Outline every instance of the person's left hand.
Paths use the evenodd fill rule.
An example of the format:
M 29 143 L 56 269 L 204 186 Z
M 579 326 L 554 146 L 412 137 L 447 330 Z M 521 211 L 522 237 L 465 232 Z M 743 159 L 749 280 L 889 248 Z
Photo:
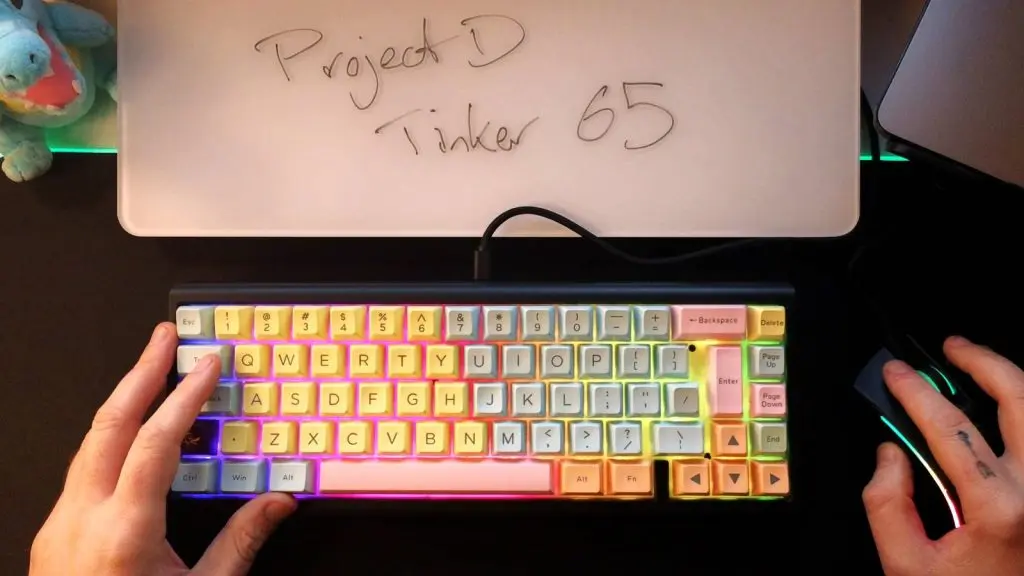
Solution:
M 166 497 L 179 464 L 181 442 L 214 389 L 221 370 L 217 356 L 205 357 L 144 424 L 145 414 L 162 389 L 176 354 L 177 339 L 174 324 L 165 323 L 157 327 L 151 340 L 135 367 L 127 374 L 95 416 L 92 426 L 70 467 L 62 495 L 32 544 L 29 576 L 65 576 L 76 574 L 115 576 L 139 575 L 156 576 L 187 574 L 189 569 L 166 541 Z M 247 573 L 259 548 L 280 522 L 296 508 L 295 500 L 284 494 L 262 494 L 238 510 L 195 567 L 192 574 L 241 575 Z

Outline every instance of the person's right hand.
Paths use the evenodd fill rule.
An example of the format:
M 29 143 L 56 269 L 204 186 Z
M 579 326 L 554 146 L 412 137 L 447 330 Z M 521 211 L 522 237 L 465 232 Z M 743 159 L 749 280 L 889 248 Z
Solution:
M 951 362 L 970 376 L 999 404 L 999 424 L 1006 452 L 998 457 L 965 415 L 903 362 L 895 361 L 885 365 L 884 376 L 888 387 L 919 428 L 936 460 L 955 487 L 963 507 L 964 525 L 935 541 L 927 537 L 914 503 L 910 461 L 901 449 L 888 442 L 879 448 L 876 473 L 862 494 L 874 538 L 884 570 L 888 576 L 996 576 L 1024 574 L 1024 372 L 1001 355 L 957 337 L 946 340 L 944 351 Z

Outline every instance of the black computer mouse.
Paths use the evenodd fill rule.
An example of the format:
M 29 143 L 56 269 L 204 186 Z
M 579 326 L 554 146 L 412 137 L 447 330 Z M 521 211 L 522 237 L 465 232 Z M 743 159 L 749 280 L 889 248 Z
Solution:
M 891 360 L 898 359 L 910 365 L 930 384 L 959 409 L 984 433 L 984 426 L 978 423 L 985 418 L 980 414 L 975 398 L 979 391 L 971 380 L 948 364 L 941 353 L 931 354 L 910 335 L 900 334 L 886 338 L 886 346 L 877 351 L 860 372 L 854 384 L 855 389 L 878 413 L 882 421 L 912 458 L 921 464 L 938 489 L 949 508 L 954 528 L 959 528 L 964 521 L 959 501 L 953 486 L 937 463 L 920 431 L 903 408 L 887 388 L 883 378 L 883 366 Z

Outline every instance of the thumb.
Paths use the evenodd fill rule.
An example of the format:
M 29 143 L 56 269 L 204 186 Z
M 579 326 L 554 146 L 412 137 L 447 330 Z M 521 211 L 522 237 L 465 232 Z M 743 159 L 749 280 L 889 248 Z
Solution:
M 930 549 L 931 541 L 927 536 L 913 499 L 913 482 L 910 462 L 904 452 L 892 443 L 883 443 L 878 450 L 878 461 L 875 474 L 863 492 L 863 499 L 869 523 L 882 565 L 888 570 L 899 574 L 903 567 L 925 565 L 922 561 Z
M 267 539 L 280 523 L 296 509 L 296 501 L 286 494 L 268 493 L 248 502 L 233 515 L 225 527 L 215 539 L 194 568 L 194 573 L 222 576 L 243 576 L 249 571 L 259 550 Z

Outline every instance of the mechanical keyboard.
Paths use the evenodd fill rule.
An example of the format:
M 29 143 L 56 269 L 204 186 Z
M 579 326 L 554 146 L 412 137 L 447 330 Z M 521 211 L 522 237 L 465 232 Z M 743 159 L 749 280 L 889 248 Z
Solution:
M 414 285 L 237 285 L 187 286 L 172 290 L 170 303 L 179 338 L 176 368 L 168 379 L 171 389 L 208 353 L 222 359 L 221 380 L 181 445 L 181 461 L 171 489 L 173 497 L 238 498 L 273 490 L 313 499 L 726 500 L 784 500 L 790 498 L 786 349 L 789 288 L 760 286 L 614 285 L 505 286 L 482 283 Z

